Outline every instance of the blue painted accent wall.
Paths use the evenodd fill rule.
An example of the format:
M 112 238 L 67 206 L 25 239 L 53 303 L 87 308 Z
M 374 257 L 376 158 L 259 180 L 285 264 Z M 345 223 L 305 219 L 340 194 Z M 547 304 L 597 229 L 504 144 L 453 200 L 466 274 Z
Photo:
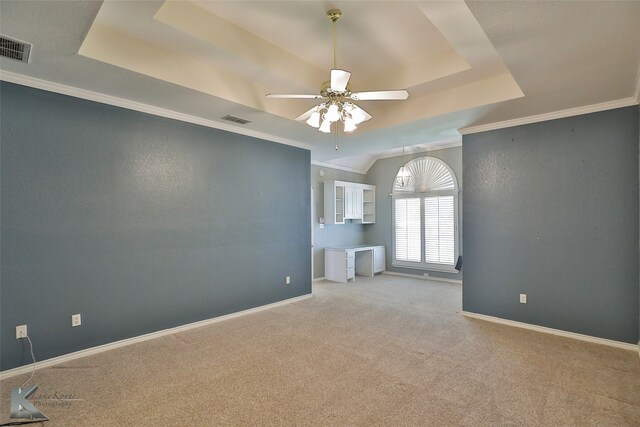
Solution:
M 310 204 L 310 152 L 302 149 L 3 82 L 0 86 L 1 188 L 1 370 L 29 363 L 27 342 L 15 340 L 15 326 L 26 323 L 39 360 L 135 336 L 311 293 Z M 70 315 L 81 312 L 83 325 L 72 329 Z M 292 276 L 292 285 L 284 285 L 285 275 Z
M 638 105 L 625 108 L 463 136 L 464 212 L 463 236 L 465 246 L 463 300 L 463 308 L 467 311 L 630 343 L 638 343 L 639 254 L 638 241 L 639 206 L 638 169 L 639 122 Z M 519 304 L 519 293 L 528 294 L 528 304 Z

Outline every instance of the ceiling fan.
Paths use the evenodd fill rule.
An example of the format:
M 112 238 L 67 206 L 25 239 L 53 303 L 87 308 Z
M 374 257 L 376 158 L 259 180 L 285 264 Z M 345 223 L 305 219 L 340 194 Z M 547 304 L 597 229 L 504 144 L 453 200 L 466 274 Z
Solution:
M 342 12 L 336 8 L 328 11 L 326 15 L 333 24 L 334 60 L 334 66 L 330 73 L 330 80 L 321 84 L 320 94 L 267 94 L 266 98 L 293 99 L 323 99 L 323 102 L 307 111 L 294 120 L 305 121 L 309 125 L 325 133 L 330 133 L 332 124 L 339 121 L 343 123 L 345 132 L 350 132 L 356 129 L 357 125 L 372 118 L 372 116 L 351 101 L 392 100 L 406 100 L 410 94 L 405 90 L 395 90 L 352 92 L 349 85 L 351 73 L 337 68 L 336 51 L 336 22 L 342 17 Z

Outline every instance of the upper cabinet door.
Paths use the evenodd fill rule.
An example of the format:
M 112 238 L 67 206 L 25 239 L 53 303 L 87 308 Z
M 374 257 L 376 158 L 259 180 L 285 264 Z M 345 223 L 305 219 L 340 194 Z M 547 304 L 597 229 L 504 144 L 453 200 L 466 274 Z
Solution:
M 325 222 L 328 224 L 344 224 L 346 220 L 351 220 L 355 223 L 370 224 L 375 223 L 375 186 L 366 184 L 355 183 L 343 181 L 324 181 L 324 206 Z
M 362 197 L 363 195 L 362 188 L 353 186 L 347 186 L 345 189 L 345 219 L 351 219 L 362 220 Z

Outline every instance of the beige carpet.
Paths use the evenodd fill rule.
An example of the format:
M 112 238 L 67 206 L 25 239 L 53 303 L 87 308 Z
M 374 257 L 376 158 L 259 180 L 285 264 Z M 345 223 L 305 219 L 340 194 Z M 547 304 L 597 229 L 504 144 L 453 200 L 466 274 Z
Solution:
M 51 418 L 47 426 L 130 426 L 291 425 L 433 425 L 494 426 L 498 425 L 565 426 L 640 425 L 640 361 L 637 353 L 465 318 L 455 312 L 461 307 L 461 286 L 388 276 L 361 278 L 349 285 L 326 282 L 314 283 L 314 298 L 270 310 L 99 354 L 35 372 L 34 382 L 46 392 L 73 395 L 70 406 L 55 406 L 56 401 L 40 401 L 39 407 Z M 18 376 L 2 382 L 1 420 L 7 421 L 9 389 L 23 383 L 27 376 Z

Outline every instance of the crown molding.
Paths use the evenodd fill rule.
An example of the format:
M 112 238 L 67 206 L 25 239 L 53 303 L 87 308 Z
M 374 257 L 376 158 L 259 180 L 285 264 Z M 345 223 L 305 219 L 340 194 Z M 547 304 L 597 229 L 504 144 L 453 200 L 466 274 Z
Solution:
M 463 135 L 489 131 L 551 120 L 570 117 L 580 115 L 608 110 L 630 106 L 638 104 L 637 92 L 639 87 L 636 87 L 636 96 L 617 100 L 557 111 L 503 121 L 480 125 L 461 128 L 458 131 Z
M 326 162 L 316 161 L 312 160 L 311 163 L 313 165 L 332 169 L 344 171 L 348 172 L 357 173 L 362 175 L 366 175 L 366 170 L 344 166 Z
M 311 150 L 311 146 L 302 142 L 236 126 L 178 112 L 122 98 L 36 78 L 8 71 L 0 70 L 0 80 L 20 85 L 96 102 L 167 118 L 221 130 L 305 149 Z
M 445 149 L 458 147 L 462 147 L 462 142 L 461 138 L 455 140 L 449 141 L 438 141 L 433 143 L 433 145 L 416 147 L 407 147 L 406 152 L 407 155 L 430 152 Z M 392 152 L 394 153 L 383 153 L 377 156 L 375 156 L 365 169 L 365 174 L 374 165 L 377 160 L 402 156 L 403 154 Z
M 390 153 L 386 151 L 378 155 L 372 154 L 372 159 L 363 169 L 353 168 L 345 166 L 336 165 L 332 163 L 327 162 L 311 161 L 311 164 L 319 166 L 351 172 L 365 175 L 368 171 L 375 163 L 377 160 L 402 156 L 402 154 L 398 153 L 394 152 Z M 462 147 L 462 142 L 460 138 L 455 140 L 441 141 L 435 142 L 428 146 L 411 147 L 407 147 L 406 153 L 408 155 L 458 147 Z
M 434 145 L 415 147 L 406 147 L 405 155 L 417 154 L 420 153 L 440 150 L 445 149 L 459 147 L 463 145 L 461 139 L 457 139 L 450 141 L 443 141 L 433 142 Z M 384 154 L 377 156 L 376 160 L 396 157 L 400 157 L 403 155 L 395 152 L 393 153 Z

